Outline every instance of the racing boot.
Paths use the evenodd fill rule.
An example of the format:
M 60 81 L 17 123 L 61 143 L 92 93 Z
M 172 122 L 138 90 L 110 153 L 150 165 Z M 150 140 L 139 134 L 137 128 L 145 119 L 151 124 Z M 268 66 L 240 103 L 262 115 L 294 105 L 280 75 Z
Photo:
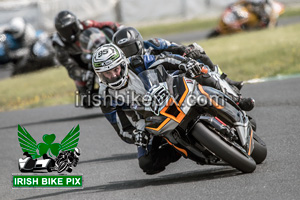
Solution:
M 255 100 L 252 98 L 246 98 L 240 97 L 242 96 L 237 97 L 227 92 L 224 93 L 229 96 L 243 111 L 250 111 L 254 108 L 255 104 Z
M 244 82 L 242 81 L 236 81 L 232 80 L 227 77 L 225 79 L 229 84 L 234 86 L 240 90 L 241 90 L 244 84 Z
M 238 106 L 243 110 L 246 111 L 250 111 L 254 108 L 255 104 L 255 100 L 252 98 L 240 98 L 239 102 L 237 102 Z
M 177 161 L 181 158 L 181 154 L 177 152 L 174 147 L 173 147 L 167 143 L 160 137 L 155 137 L 156 142 L 153 140 L 152 146 L 150 151 L 145 155 L 140 157 L 139 160 L 139 165 L 142 170 L 148 175 L 153 175 L 161 172 L 165 170 L 166 166 Z

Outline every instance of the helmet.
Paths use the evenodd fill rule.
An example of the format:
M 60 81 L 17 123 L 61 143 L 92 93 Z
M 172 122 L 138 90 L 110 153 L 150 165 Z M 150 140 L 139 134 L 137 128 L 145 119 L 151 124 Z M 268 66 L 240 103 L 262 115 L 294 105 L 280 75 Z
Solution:
M 75 147 L 74 150 L 74 155 L 77 159 L 79 157 L 81 152 L 79 148 Z
M 97 49 L 93 54 L 92 63 L 94 70 L 98 76 L 101 82 L 111 88 L 116 90 L 120 89 L 126 85 L 128 78 L 128 62 L 122 50 L 115 45 L 111 43 L 109 44 L 105 44 Z
M 7 31 L 12 34 L 12 36 L 16 39 L 20 38 L 24 35 L 26 26 L 26 22 L 25 22 L 24 18 L 20 17 L 16 17 L 12 19 L 11 20 L 9 24 L 9 27 Z
M 115 33 L 112 40 L 114 44 L 115 44 L 123 51 L 127 58 L 128 57 L 135 55 L 142 55 L 144 50 L 143 38 L 142 37 L 138 30 L 132 27 L 127 27 L 122 29 L 121 29 Z
M 79 39 L 80 45 L 82 49 L 85 53 L 91 53 L 97 49 L 100 46 L 106 43 L 106 36 L 103 32 L 96 28 L 92 27 L 85 30 L 80 34 Z
M 77 38 L 81 32 L 81 31 L 83 28 L 83 27 L 80 22 L 74 14 L 68 11 L 60 11 L 55 18 L 55 27 L 57 31 L 62 38 L 65 42 L 72 42 L 76 41 Z

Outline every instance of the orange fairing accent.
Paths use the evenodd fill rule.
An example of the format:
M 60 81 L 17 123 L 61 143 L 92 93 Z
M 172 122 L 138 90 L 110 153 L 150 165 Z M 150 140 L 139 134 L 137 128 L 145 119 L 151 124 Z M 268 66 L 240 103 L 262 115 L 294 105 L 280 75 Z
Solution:
M 220 105 L 212 99 L 210 98 L 209 94 L 204 91 L 203 87 L 199 84 L 198 83 L 198 87 L 202 94 L 203 94 L 211 101 L 215 108 L 216 107 L 218 109 L 223 109 L 224 107 Z
M 149 129 L 156 131 L 160 131 L 171 119 L 177 122 L 178 123 L 180 123 L 183 119 L 185 117 L 185 113 L 180 109 L 180 107 L 185 99 L 186 95 L 187 97 L 188 91 L 189 91 L 186 83 L 184 79 L 183 81 L 185 86 L 185 91 L 179 101 L 179 102 L 178 106 L 173 98 L 170 98 L 167 104 L 160 112 L 160 114 L 165 115 L 163 116 L 169 117 L 163 121 L 159 126 L 160 127 L 155 128 L 147 127 Z M 167 110 L 172 103 L 174 103 L 176 105 L 177 109 L 179 112 L 178 116 L 176 117 L 170 114 L 166 113 Z
M 251 151 L 251 147 L 253 136 L 253 131 L 251 128 L 251 133 L 250 137 L 249 146 L 248 154 L 250 157 Z
M 159 126 L 160 127 L 155 128 L 147 127 L 149 129 L 156 131 L 160 131 L 170 120 L 170 118 L 168 118 L 164 120 Z
M 169 144 L 175 148 L 179 151 L 183 153 L 186 157 L 188 156 L 187 151 L 172 144 L 168 139 L 164 138 L 168 143 Z
M 178 107 L 179 106 L 180 107 L 185 99 L 187 94 L 188 94 L 188 90 L 189 91 L 185 80 L 183 77 L 183 81 L 185 86 L 185 91 L 180 100 L 179 101 Z
M 160 112 L 160 114 L 161 114 L 169 118 L 170 118 L 178 123 L 179 123 L 184 119 L 185 115 L 185 114 L 180 108 L 180 107 L 184 101 L 187 95 L 189 90 L 188 89 L 187 85 L 184 79 L 183 80 L 185 86 L 185 90 L 181 98 L 180 99 L 178 105 L 176 102 L 173 98 L 170 98 L 167 104 Z M 175 104 L 177 109 L 179 112 L 178 116 L 176 117 L 170 114 L 166 113 L 166 112 L 170 105 L 173 105 L 171 104 Z
M 183 113 L 183 112 L 180 108 L 176 103 L 174 99 L 172 98 L 170 98 L 167 104 L 160 112 L 160 114 L 161 114 L 169 118 L 170 118 L 178 123 L 180 123 L 183 119 L 185 117 L 185 113 Z M 178 116 L 176 117 L 170 114 L 166 113 L 166 112 L 170 105 L 173 105 L 171 104 L 175 104 L 177 109 L 179 112 Z

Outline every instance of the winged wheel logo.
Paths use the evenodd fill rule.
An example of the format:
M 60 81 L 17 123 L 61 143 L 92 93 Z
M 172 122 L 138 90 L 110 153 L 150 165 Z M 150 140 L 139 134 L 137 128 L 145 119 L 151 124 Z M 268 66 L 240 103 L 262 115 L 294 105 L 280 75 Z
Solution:
M 42 143 L 37 144 L 35 140 L 28 132 L 25 128 L 19 125 L 18 126 L 18 139 L 23 152 L 27 152 L 32 156 L 32 160 L 40 157 L 46 154 L 53 158 L 53 156 L 57 157 L 60 151 L 74 151 L 78 144 L 80 132 L 80 128 L 78 124 L 77 126 L 72 128 L 71 130 L 66 136 L 60 143 L 52 143 L 56 140 L 56 135 L 54 134 L 44 134 L 42 138 L 44 142 Z

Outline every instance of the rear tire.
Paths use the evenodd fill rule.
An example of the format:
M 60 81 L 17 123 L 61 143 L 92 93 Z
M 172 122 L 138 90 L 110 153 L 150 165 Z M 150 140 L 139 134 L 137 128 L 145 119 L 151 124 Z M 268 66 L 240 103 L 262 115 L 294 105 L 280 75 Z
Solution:
M 191 133 L 196 140 L 201 144 L 203 145 L 221 159 L 226 162 L 233 167 L 245 173 L 249 173 L 253 172 L 256 168 L 256 164 L 252 157 L 244 155 L 235 148 L 236 147 L 231 146 L 220 138 L 217 134 L 214 133 L 205 126 L 205 125 L 201 123 L 197 123 Z
M 255 160 L 256 164 L 260 164 L 266 159 L 267 153 L 267 148 L 265 143 L 264 143 L 255 133 L 253 137 L 254 141 L 254 147 L 253 151 L 251 155 L 251 157 Z

